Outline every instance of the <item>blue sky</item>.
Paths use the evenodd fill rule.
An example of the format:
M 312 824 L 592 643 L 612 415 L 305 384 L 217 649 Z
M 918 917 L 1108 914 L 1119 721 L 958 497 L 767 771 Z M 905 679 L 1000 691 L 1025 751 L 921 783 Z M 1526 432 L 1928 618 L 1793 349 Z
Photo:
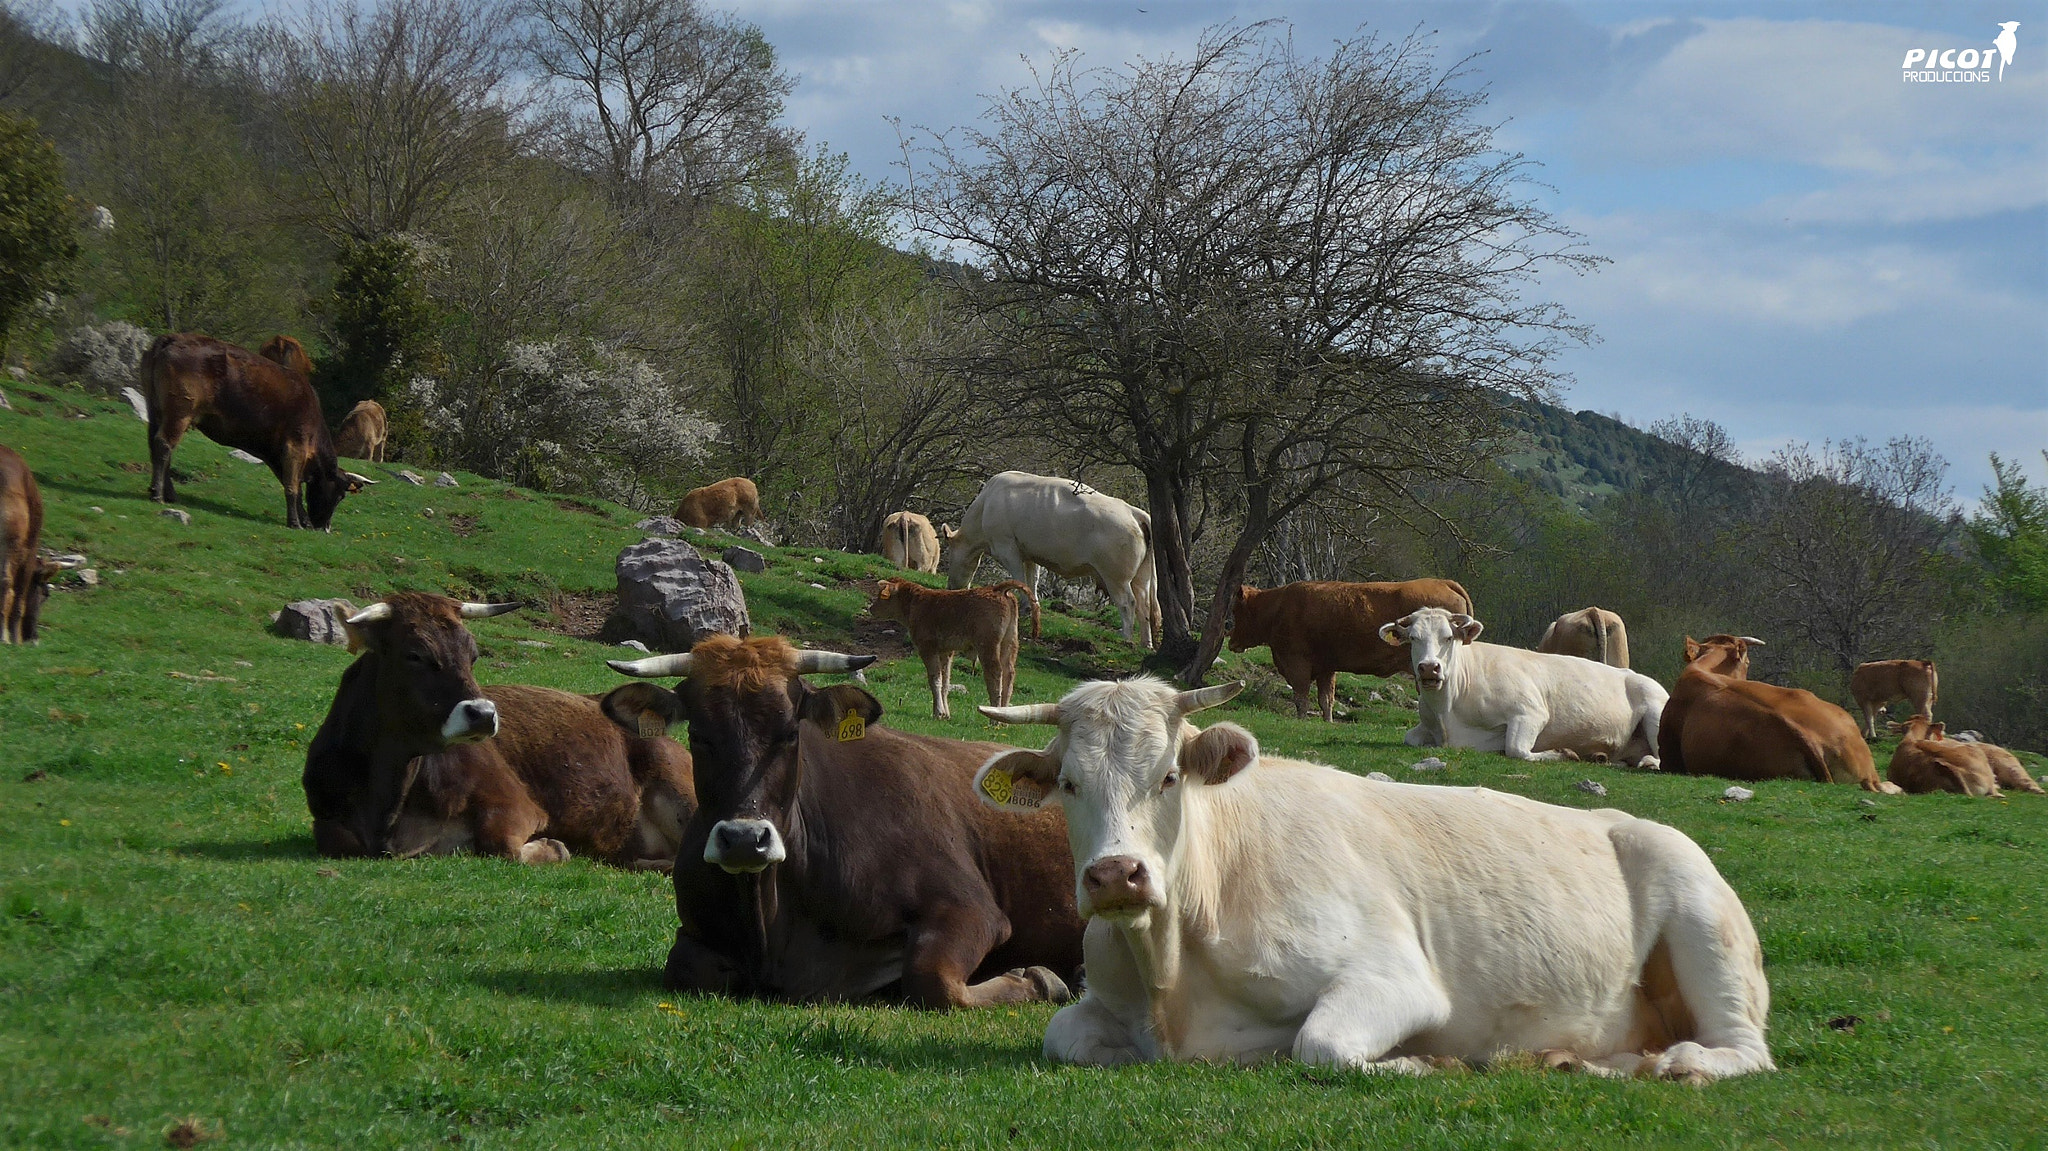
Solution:
M 895 179 L 901 154 L 890 118 L 938 129 L 976 122 L 987 95 L 1027 80 L 1024 63 L 1075 47 L 1097 66 L 1187 50 L 1208 23 L 1284 17 L 1307 49 L 1367 26 L 1392 36 L 1433 29 L 1443 63 L 1471 54 L 1502 144 L 1540 162 L 1544 204 L 1613 262 L 1593 277 L 1556 276 L 1543 288 L 1598 332 L 1598 342 L 1567 354 L 1567 406 L 1617 413 L 1637 424 L 1685 411 L 1720 421 L 1756 457 L 1789 440 L 1924 434 L 1949 460 L 1957 497 L 1970 504 L 1989 477 L 1988 451 L 2023 458 L 2036 480 L 2048 479 L 2040 453 L 2048 444 L 2048 0 L 1942 3 L 1384 3 L 1118 2 L 710 0 L 759 25 L 801 82 L 788 107 L 791 123 L 874 179 Z M 2018 21 L 2016 52 L 2002 79 L 1982 84 L 1904 83 L 1901 65 L 1908 48 L 1987 50 L 2002 21 Z

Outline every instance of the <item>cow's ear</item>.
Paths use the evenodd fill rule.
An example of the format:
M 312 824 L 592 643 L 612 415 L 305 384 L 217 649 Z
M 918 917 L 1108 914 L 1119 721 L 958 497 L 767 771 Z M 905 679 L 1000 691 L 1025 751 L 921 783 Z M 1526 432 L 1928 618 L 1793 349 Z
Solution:
M 1251 733 L 1235 723 L 1221 722 L 1183 742 L 1179 756 L 1180 765 L 1187 776 L 1200 779 L 1209 784 L 1223 783 L 1258 759 L 1260 745 Z
M 1702 650 L 1702 645 L 1688 634 L 1684 639 L 1684 662 L 1689 664 L 1698 658 Z
M 815 723 L 829 731 L 838 732 L 849 715 L 860 715 L 863 735 L 865 726 L 880 719 L 883 714 L 883 707 L 874 695 L 854 684 L 838 684 L 826 687 L 810 689 L 799 707 L 799 718 Z M 849 732 L 853 725 L 847 725 Z
M 1027 748 L 1007 750 L 996 754 L 983 764 L 974 777 L 974 791 L 984 804 L 1001 811 L 1027 813 L 1039 810 L 1051 794 L 1059 772 L 1060 760 L 1042 751 Z
M 1393 646 L 1400 646 L 1410 641 L 1410 636 L 1402 621 L 1394 621 L 1381 626 L 1378 631 L 1380 638 L 1386 643 Z
M 1477 640 L 1484 627 L 1482 622 L 1467 615 L 1455 614 L 1450 619 L 1453 633 L 1462 644 L 1469 645 Z
M 639 682 L 627 684 L 615 689 L 603 697 L 600 706 L 605 715 L 627 733 L 644 738 L 656 738 L 666 734 L 668 727 L 683 718 L 681 699 L 672 691 L 652 683 Z

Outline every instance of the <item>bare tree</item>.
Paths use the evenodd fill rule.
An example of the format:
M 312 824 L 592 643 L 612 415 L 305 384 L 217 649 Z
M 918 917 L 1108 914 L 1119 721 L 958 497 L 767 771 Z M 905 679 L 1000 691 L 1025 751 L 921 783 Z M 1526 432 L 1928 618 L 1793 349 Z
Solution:
M 754 25 L 707 14 L 695 0 L 524 0 L 524 52 L 542 76 L 551 81 L 562 104 L 564 127 L 559 140 L 577 165 L 604 178 L 617 196 L 644 205 L 672 196 L 687 201 L 723 197 L 794 153 L 796 136 L 775 124 L 795 81 L 776 66 L 772 48 Z
M 300 16 L 274 29 L 272 39 L 256 57 L 256 65 L 277 102 L 289 152 L 305 188 L 311 216 L 324 230 L 339 237 L 366 240 L 426 227 L 461 184 L 509 157 L 511 112 L 502 89 L 512 60 L 507 33 L 508 13 L 494 0 L 376 0 L 372 8 L 353 0 L 313 0 Z
M 1938 550 L 1956 534 L 1955 509 L 1945 482 L 1947 463 L 1925 439 L 1899 437 L 1878 448 L 1861 439 L 1824 443 L 1818 451 L 1803 442 L 1778 450 L 1765 466 L 1777 489 L 1762 520 L 1745 534 L 1765 584 L 1753 590 L 1759 613 L 1769 624 L 1810 643 L 1838 671 L 1847 672 L 1866 659 L 1908 657 L 1923 651 L 1938 613 L 1939 582 L 1934 568 Z
M 977 295 L 997 342 L 982 369 L 1006 409 L 1067 434 L 1082 453 L 1142 474 L 1153 522 L 1167 650 L 1197 680 L 1219 646 L 1230 591 L 1277 523 L 1316 503 L 1384 506 L 1422 477 L 1466 471 L 1491 428 L 1495 397 L 1540 395 L 1552 382 L 1546 364 L 1558 341 L 1585 336 L 1552 303 L 1522 300 L 1519 289 L 1546 265 L 1582 271 L 1597 262 L 1525 196 L 1525 162 L 1496 152 L 1460 69 L 1437 70 L 1424 40 L 1350 39 L 1322 59 L 1303 59 L 1272 23 L 1210 30 L 1190 58 L 1137 62 L 1117 72 L 1084 71 L 1066 54 L 1031 88 L 1011 91 L 989 107 L 990 128 L 966 132 L 963 150 L 941 136 L 926 143 L 930 174 L 913 173 L 913 204 L 927 233 L 978 255 L 986 275 Z M 1235 514 L 1235 539 L 1217 574 L 1198 649 L 1192 516 L 1205 483 Z

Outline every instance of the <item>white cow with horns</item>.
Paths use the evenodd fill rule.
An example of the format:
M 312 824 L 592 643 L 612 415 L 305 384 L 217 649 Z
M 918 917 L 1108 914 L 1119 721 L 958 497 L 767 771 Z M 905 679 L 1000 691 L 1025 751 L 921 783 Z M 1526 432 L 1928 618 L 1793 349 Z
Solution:
M 1522 760 L 1612 760 L 1646 768 L 1657 768 L 1658 727 L 1669 693 L 1653 679 L 1632 671 L 1570 656 L 1475 642 L 1485 626 L 1473 616 L 1425 607 L 1379 628 L 1385 643 L 1410 646 L 1411 670 L 1417 684 L 1420 721 L 1405 738 L 1411 747 L 1437 744 L 1497 752 Z
M 1769 995 L 1757 937 L 1741 902 L 1699 847 L 1677 830 L 1614 810 L 1573 810 L 1480 789 L 1381 783 L 1308 762 L 1263 756 L 1252 734 L 1229 722 L 1198 732 L 1185 716 L 1228 700 L 1242 684 L 1185 691 L 1144 677 L 1080 685 L 1058 703 L 980 710 L 996 721 L 1058 723 L 1059 735 L 1042 751 L 1018 749 L 991 756 L 975 778 L 984 802 L 1013 811 L 1063 810 L 1076 868 L 1079 911 L 1090 918 L 1085 937 L 1086 995 L 1053 1016 L 1043 1046 L 1050 1059 L 1102 1065 L 1159 1059 L 1252 1061 L 1283 1054 L 1314 1063 L 1419 1074 L 1442 1060 L 1486 1061 L 1511 1052 L 1540 1052 L 1551 1066 L 1700 1082 L 1774 1068 L 1764 1037 Z
M 1156 642 L 1162 621 L 1157 596 L 1151 519 L 1148 513 L 1075 480 L 1007 470 L 989 479 L 964 513 L 959 530 L 951 540 L 947 560 L 949 588 L 969 587 L 983 555 L 989 555 L 1037 595 L 1041 567 L 1068 579 L 1094 578 L 1120 613 L 1122 636 L 1150 649 Z

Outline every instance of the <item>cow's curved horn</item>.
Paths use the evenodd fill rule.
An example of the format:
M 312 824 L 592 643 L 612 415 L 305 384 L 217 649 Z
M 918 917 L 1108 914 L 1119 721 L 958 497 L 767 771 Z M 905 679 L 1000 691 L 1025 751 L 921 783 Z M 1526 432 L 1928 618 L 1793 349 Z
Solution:
M 344 621 L 350 625 L 358 625 L 389 620 L 393 614 L 393 609 L 389 603 L 381 601 L 370 605 Z
M 1178 698 L 1178 704 L 1183 715 L 1193 712 L 1217 706 L 1229 701 L 1242 691 L 1245 686 L 1244 680 L 1180 692 Z
M 61 554 L 50 557 L 49 561 L 52 565 L 61 570 L 70 570 L 84 567 L 90 562 L 85 555 L 77 554 Z
M 1744 643 L 1754 646 L 1767 646 L 1764 640 L 1758 638 L 1746 636 L 1736 637 Z
M 806 649 L 798 652 L 797 670 L 798 674 L 849 672 L 864 668 L 875 662 L 878 657 L 871 655 L 848 655 L 830 651 Z
M 621 674 L 642 678 L 683 677 L 689 675 L 693 653 L 670 653 L 633 661 L 619 660 L 607 660 L 607 665 Z
M 985 717 L 998 723 L 1015 724 L 1057 724 L 1059 720 L 1058 703 L 1040 703 L 1036 704 L 1001 707 L 993 706 L 982 706 L 978 709 Z
M 488 603 L 466 602 L 461 603 L 459 613 L 461 617 L 467 619 L 490 618 L 517 610 L 525 605 L 518 601 L 502 603 Z
M 351 471 L 343 470 L 342 472 L 343 476 L 353 482 L 366 485 L 374 485 L 380 482 L 363 475 Z

